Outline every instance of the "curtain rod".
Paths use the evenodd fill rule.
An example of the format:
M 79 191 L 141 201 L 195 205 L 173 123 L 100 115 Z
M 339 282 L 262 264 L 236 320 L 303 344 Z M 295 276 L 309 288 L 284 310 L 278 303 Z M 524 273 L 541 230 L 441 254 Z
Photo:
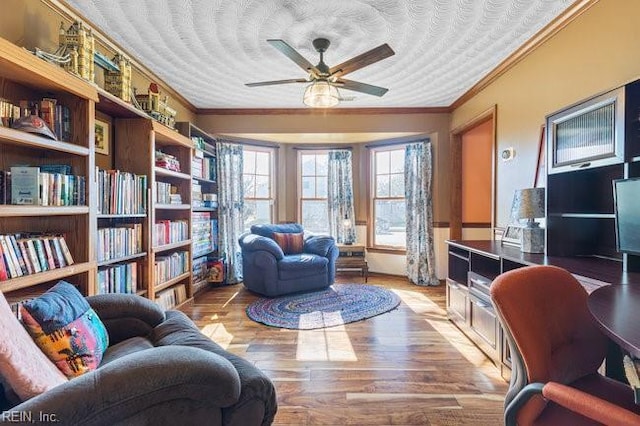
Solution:
M 349 146 L 340 147 L 334 146 L 308 146 L 303 147 L 299 146 L 295 146 L 291 149 L 295 150 L 299 150 L 302 151 L 306 150 L 311 151 L 316 150 L 353 150 L 353 147 Z
M 373 148 L 391 146 L 398 145 L 402 145 L 424 141 L 431 141 L 430 135 L 418 136 L 419 137 L 414 136 L 401 138 L 389 139 L 380 141 L 380 143 L 373 143 L 365 145 L 365 148 Z

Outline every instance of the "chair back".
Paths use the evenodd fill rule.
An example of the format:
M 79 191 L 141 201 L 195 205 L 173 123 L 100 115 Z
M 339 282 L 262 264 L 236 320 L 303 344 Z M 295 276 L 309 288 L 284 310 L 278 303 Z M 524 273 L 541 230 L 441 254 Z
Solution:
M 274 233 L 303 233 L 304 230 L 301 224 L 295 223 L 288 223 L 286 224 L 263 224 L 255 225 L 251 226 L 251 233 L 263 236 L 269 238 L 274 239 Z
M 566 384 L 597 371 L 605 357 L 607 349 L 607 339 L 598 329 L 587 307 L 587 293 L 579 282 L 566 270 L 552 266 L 529 266 L 504 273 L 495 279 L 491 287 L 491 297 L 495 308 L 509 341 L 514 365 L 514 373 L 505 402 L 506 407 L 522 388 L 529 383 L 553 381 Z M 542 397 L 534 397 L 519 411 L 518 420 L 524 424 L 530 424 L 544 408 L 546 404 Z

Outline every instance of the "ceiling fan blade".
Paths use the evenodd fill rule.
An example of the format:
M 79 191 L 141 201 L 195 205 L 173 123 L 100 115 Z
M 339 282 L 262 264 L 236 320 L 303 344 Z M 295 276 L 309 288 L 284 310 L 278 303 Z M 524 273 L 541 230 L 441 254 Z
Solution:
M 305 79 L 287 79 L 285 80 L 267 81 L 261 82 L 251 83 L 247 83 L 244 85 L 251 87 L 274 85 L 276 85 L 294 83 L 308 83 L 309 81 Z
M 343 89 L 351 90 L 376 96 L 383 96 L 388 90 L 387 88 L 371 85 L 351 80 L 342 79 L 338 79 L 335 84 L 337 86 Z
M 280 39 L 268 39 L 267 42 L 277 49 L 303 69 L 307 72 L 311 72 L 318 76 L 319 72 L 316 67 L 305 58 L 292 47 L 284 41 Z
M 371 50 L 350 59 L 336 66 L 330 68 L 329 73 L 331 76 L 340 77 L 347 74 L 391 56 L 396 53 L 386 43 Z

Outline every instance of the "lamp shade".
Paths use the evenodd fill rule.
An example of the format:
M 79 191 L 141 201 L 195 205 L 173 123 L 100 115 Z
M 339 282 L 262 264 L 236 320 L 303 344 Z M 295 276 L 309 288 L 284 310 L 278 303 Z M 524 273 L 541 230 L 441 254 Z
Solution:
M 545 217 L 545 188 L 527 188 L 525 189 L 517 190 L 515 194 L 514 203 L 515 215 L 517 219 L 532 219 Z
M 322 108 L 326 108 L 333 107 L 339 104 L 339 95 L 337 89 L 326 81 L 315 81 L 306 88 L 303 98 L 304 104 L 311 107 Z

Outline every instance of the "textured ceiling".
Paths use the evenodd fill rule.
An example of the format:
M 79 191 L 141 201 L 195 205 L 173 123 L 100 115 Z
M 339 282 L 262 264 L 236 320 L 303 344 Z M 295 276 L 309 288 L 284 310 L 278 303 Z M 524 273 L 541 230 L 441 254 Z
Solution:
M 572 0 L 207 0 L 65 0 L 70 5 L 181 94 L 197 108 L 301 108 L 304 83 L 250 88 L 244 83 L 306 77 L 303 70 L 268 43 L 266 39 L 283 39 L 315 65 L 319 58 L 310 41 L 323 36 L 332 42 L 325 56 L 325 61 L 330 67 L 387 42 L 394 51 L 395 55 L 349 74 L 348 79 L 389 88 L 382 98 L 344 90 L 342 96 L 356 96 L 352 102 L 342 102 L 341 107 L 429 107 L 448 106 L 536 33 L 571 5 Z

